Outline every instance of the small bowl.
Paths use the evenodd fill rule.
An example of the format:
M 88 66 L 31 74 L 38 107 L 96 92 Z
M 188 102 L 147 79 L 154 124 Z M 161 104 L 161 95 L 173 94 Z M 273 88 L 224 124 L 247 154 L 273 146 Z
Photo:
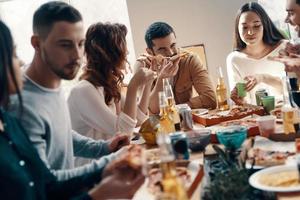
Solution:
M 229 126 L 220 130 L 216 131 L 217 138 L 220 143 L 224 145 L 227 149 L 239 149 L 247 137 L 247 128 L 244 126 L 239 126 L 235 125 L 237 126 Z
M 203 151 L 208 144 L 210 143 L 211 137 L 211 130 L 207 129 L 195 129 L 197 130 L 193 130 L 186 132 L 186 134 L 188 139 L 189 147 L 192 151 L 196 152 L 197 151 Z

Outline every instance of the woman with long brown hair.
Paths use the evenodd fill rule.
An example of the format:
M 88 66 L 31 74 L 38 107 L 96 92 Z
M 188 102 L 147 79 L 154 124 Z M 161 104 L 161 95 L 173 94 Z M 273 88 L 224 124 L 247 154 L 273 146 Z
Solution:
M 227 69 L 229 80 L 229 84 L 231 91 L 231 99 L 238 104 L 248 103 L 255 104 L 255 92 L 260 89 L 266 89 L 269 91 L 269 95 L 275 96 L 279 100 L 282 95 L 282 91 L 281 76 L 284 75 L 284 66 L 280 63 L 268 60 L 268 56 L 277 55 L 280 50 L 284 48 L 287 42 L 281 32 L 277 29 L 264 9 L 257 2 L 250 2 L 243 5 L 238 11 L 235 23 L 234 46 L 234 51 L 229 54 L 227 58 Z M 237 96 L 236 82 L 246 82 L 246 89 L 249 93 L 248 97 L 245 98 Z
M 85 48 L 87 63 L 80 81 L 71 91 L 68 101 L 71 116 L 72 128 L 83 135 L 97 139 L 107 139 L 119 132 L 131 133 L 137 124 L 143 122 L 147 117 L 150 91 L 152 83 L 154 79 L 154 72 L 150 69 L 142 68 L 137 71 L 127 86 L 127 92 L 124 104 L 122 105 L 121 89 L 124 77 L 122 70 L 125 69 L 127 62 L 126 58 L 127 54 L 126 38 L 127 30 L 126 26 L 118 23 L 113 24 L 109 23 L 97 23 L 90 26 L 86 34 Z M 139 102 L 137 102 L 138 96 L 138 90 L 142 90 L 142 95 Z M 83 162 L 76 162 L 78 164 Z

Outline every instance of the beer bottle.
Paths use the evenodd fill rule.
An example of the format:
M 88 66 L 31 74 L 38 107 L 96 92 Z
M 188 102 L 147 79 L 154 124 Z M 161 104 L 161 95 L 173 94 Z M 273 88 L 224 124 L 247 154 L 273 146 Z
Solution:
M 180 121 L 180 117 L 177 109 L 175 105 L 176 105 L 172 89 L 172 87 L 169 82 L 168 78 L 164 78 L 166 79 L 163 79 L 163 90 L 165 93 L 167 100 L 168 111 L 171 116 L 173 119 L 174 124 L 176 132 L 181 130 Z
M 220 66 L 219 68 L 219 72 L 218 83 L 216 89 L 217 101 L 218 105 L 218 109 L 222 111 L 230 109 L 229 108 L 227 97 L 227 91 L 223 76 L 222 70 Z
M 157 143 L 159 147 L 160 153 L 160 159 L 161 161 L 160 166 L 162 173 L 162 181 L 163 197 L 164 195 L 165 199 L 180 200 L 188 200 L 187 193 L 183 185 L 179 179 L 177 178 L 176 169 L 175 157 L 173 151 L 173 149 L 171 143 L 170 136 L 166 134 L 158 134 L 157 137 Z
M 161 91 L 163 92 L 159 92 L 159 105 L 160 109 L 159 120 L 159 132 L 162 133 L 166 133 L 166 134 L 170 133 L 175 132 L 175 128 L 173 120 L 168 111 L 167 98 L 166 100 L 165 92 Z
M 291 103 L 289 94 L 290 88 L 289 78 L 285 76 L 282 80 L 283 86 L 283 97 L 284 105 L 283 105 L 281 110 L 282 112 L 283 124 L 284 132 L 285 134 L 296 133 L 295 127 L 294 124 L 296 124 L 298 120 L 297 121 L 298 115 L 297 109 L 293 107 Z

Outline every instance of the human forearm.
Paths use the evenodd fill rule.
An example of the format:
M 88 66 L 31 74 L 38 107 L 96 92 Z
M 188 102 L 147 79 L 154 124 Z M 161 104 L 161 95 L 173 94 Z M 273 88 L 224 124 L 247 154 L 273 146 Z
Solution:
M 238 105 L 242 105 L 246 102 L 245 101 L 243 97 L 239 97 L 237 93 L 237 89 L 235 86 L 231 92 L 230 97 L 233 102 Z
M 280 77 L 273 76 L 268 74 L 259 74 L 255 75 L 256 78 L 258 83 L 262 82 L 273 87 L 279 91 L 282 91 L 282 81 Z
M 56 176 L 59 181 L 66 181 L 73 178 L 77 177 L 82 176 L 88 173 L 96 173 L 103 170 L 106 165 L 110 162 L 115 159 L 116 156 L 115 153 L 110 154 L 110 155 L 102 157 L 98 160 L 96 160 L 89 164 L 84 165 L 80 167 L 72 168 L 74 169 L 62 170 L 52 170 L 50 169 L 52 173 Z M 101 178 L 99 173 L 99 180 Z M 90 180 L 86 179 L 84 180 L 88 181 Z
M 212 83 L 206 71 L 204 71 L 200 73 L 197 74 L 199 75 L 194 77 L 194 82 L 193 84 L 198 96 L 190 98 L 188 104 L 189 104 L 191 108 L 207 108 L 212 109 L 216 108 L 217 104 L 216 96 L 214 91 Z
M 64 181 L 56 181 L 54 180 L 47 184 L 47 199 L 65 199 L 88 200 L 92 198 L 86 193 L 84 192 L 88 190 L 88 189 L 93 187 L 93 186 L 101 181 L 102 173 L 103 169 L 101 169 L 94 172 L 88 173 L 78 176 L 72 178 Z
M 138 88 L 134 83 L 130 82 L 128 86 L 128 90 L 127 91 L 125 102 L 123 110 L 123 112 L 131 118 L 134 119 L 136 119 L 136 115 L 137 111 L 136 112 L 137 104 L 137 92 Z
M 201 95 L 191 98 L 187 104 L 193 109 L 198 108 L 202 108 L 215 109 L 217 105 L 216 98 L 216 97 L 213 91 L 205 93 L 204 93 Z
M 151 88 L 152 82 L 149 84 L 145 85 L 143 91 L 142 96 L 139 103 L 139 109 L 145 114 L 149 113 L 148 112 L 148 108 L 150 99 Z
M 159 77 L 156 82 L 154 87 L 150 95 L 149 109 L 152 114 L 158 114 L 159 112 L 159 102 L 158 93 L 163 90 L 163 85 L 162 78 Z
M 109 154 L 110 152 L 108 148 L 108 144 L 106 141 L 102 140 L 95 140 L 91 138 L 84 136 L 74 131 L 72 131 L 72 138 L 74 155 L 77 157 L 94 158 L 99 158 L 102 156 Z

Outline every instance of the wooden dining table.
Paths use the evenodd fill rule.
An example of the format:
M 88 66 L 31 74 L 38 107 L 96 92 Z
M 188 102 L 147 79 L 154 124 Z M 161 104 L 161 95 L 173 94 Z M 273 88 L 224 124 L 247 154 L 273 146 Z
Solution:
M 201 193 L 202 183 L 204 178 L 204 174 L 203 165 L 204 156 L 203 152 L 191 152 L 190 156 L 190 160 L 193 161 L 197 162 L 200 167 L 195 178 L 195 179 L 190 187 L 189 186 L 188 194 L 191 200 L 197 200 L 201 199 Z M 280 200 L 300 200 L 300 191 L 298 192 L 280 193 L 276 193 L 277 199 Z M 218 124 L 210 127 L 206 127 L 200 124 L 196 123 L 194 123 L 194 129 L 205 128 L 207 128 L 212 130 L 212 134 L 215 134 L 215 131 L 221 127 Z M 215 152 L 212 147 L 212 144 L 209 144 L 206 148 L 205 154 L 215 154 Z M 280 125 L 277 125 L 277 129 L 282 129 L 282 125 L 278 124 Z M 147 148 L 154 148 L 147 146 L 143 145 Z M 133 198 L 133 200 L 138 200 L 137 198 Z
M 196 170 L 195 172 L 193 168 L 193 179 L 187 191 L 188 197 L 192 200 L 197 200 L 201 199 L 200 194 L 201 196 L 201 186 L 202 178 L 204 177 L 203 164 L 203 152 L 191 152 L 190 155 L 189 162 L 193 164 L 194 166 L 197 165 L 198 167 L 197 172 Z M 145 182 L 137 192 L 133 199 L 134 200 L 140 200 L 141 198 L 149 200 L 155 199 L 153 195 L 154 194 L 149 194 L 149 191 L 147 187 L 147 179 Z M 149 145 L 144 144 L 143 139 L 141 139 L 141 141 L 134 142 L 134 143 L 141 144 L 146 150 L 158 148 L 158 147 L 154 145 L 149 146 Z

